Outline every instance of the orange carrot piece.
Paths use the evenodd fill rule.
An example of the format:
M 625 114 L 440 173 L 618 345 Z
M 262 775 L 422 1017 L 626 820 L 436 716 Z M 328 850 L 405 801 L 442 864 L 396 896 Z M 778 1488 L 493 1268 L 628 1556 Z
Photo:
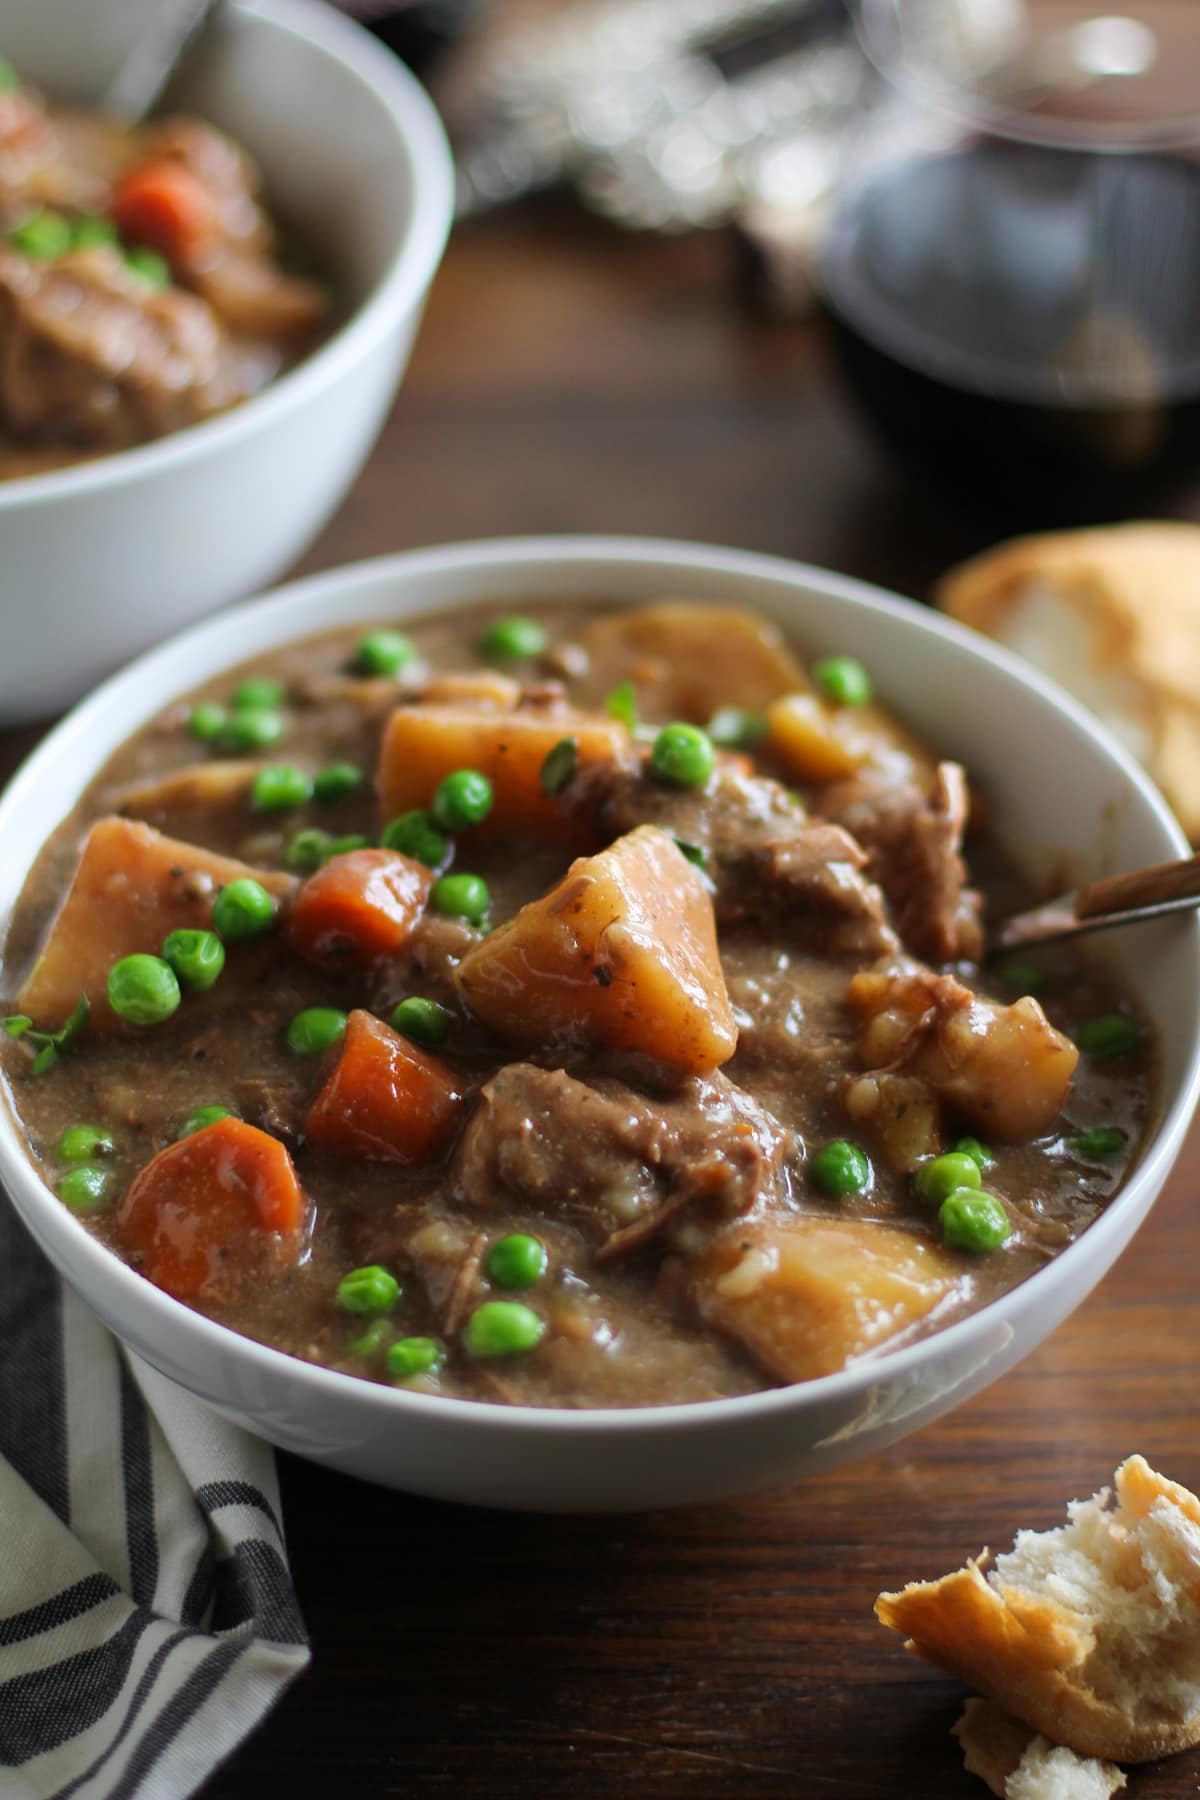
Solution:
M 235 1117 L 227 1117 L 164 1148 L 136 1175 L 117 1212 L 117 1227 L 124 1249 L 144 1275 L 177 1298 L 222 1297 L 233 1282 L 268 1258 L 292 1264 L 299 1257 L 306 1202 L 289 1154 L 277 1139 Z
M 284 939 L 299 956 L 325 966 L 361 967 L 380 956 L 395 954 L 405 945 L 420 917 L 434 879 L 429 869 L 400 853 L 385 849 L 363 848 L 332 857 L 302 884 L 284 925 Z
M 123 238 L 135 244 L 149 246 L 165 255 L 175 267 L 185 266 L 210 248 L 217 231 L 217 212 L 209 191 L 195 173 L 176 160 L 151 160 L 129 171 L 115 185 L 110 207 L 111 216 Z
M 464 1099 L 451 1069 L 364 1010 L 351 1012 L 338 1061 L 307 1115 L 306 1134 L 312 1147 L 341 1155 L 417 1165 L 443 1146 L 454 1129 Z

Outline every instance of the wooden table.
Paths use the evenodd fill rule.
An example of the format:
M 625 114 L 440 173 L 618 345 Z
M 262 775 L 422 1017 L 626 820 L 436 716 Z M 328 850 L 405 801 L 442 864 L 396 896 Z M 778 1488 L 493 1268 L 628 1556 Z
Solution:
M 1200 1487 L 1197 1404 L 1200 1134 L 1195 1134 L 1152 1220 L 1102 1289 L 1023 1366 L 937 1426 L 880 1455 L 805 1486 L 692 1510 L 617 1518 L 566 1519 L 471 1512 L 372 1489 L 284 1457 L 281 1472 L 293 1568 L 314 1646 L 312 1669 L 204 1791 L 208 1800 L 452 1795 L 461 1800 L 787 1796 L 791 1800 L 983 1796 L 947 1734 L 962 1697 L 955 1683 L 907 1656 L 871 1615 L 879 1590 L 942 1572 L 985 1544 L 1007 1548 L 1015 1525 L 1057 1522 L 1067 1497 L 1091 1493 L 1134 1448 L 1181 1481 Z M 435 289 L 411 372 L 370 468 L 304 565 L 311 570 L 400 547 L 497 533 L 608 530 L 711 540 L 806 558 L 920 595 L 947 562 L 987 542 L 987 528 L 899 485 L 841 401 L 814 327 L 758 321 L 737 301 L 729 249 L 718 239 L 627 239 L 563 206 L 543 203 L 458 233 Z M 1132 1790 L 1146 1800 L 1196 1794 L 1200 1753 L 1139 1773 Z

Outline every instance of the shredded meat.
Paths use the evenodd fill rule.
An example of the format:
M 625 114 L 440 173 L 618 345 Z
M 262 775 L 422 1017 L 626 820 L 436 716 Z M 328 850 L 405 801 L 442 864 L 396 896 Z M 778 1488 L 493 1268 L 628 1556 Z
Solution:
M 779 1196 L 789 1134 L 744 1092 L 722 1075 L 684 1080 L 665 1097 L 648 1097 L 610 1076 L 583 1082 L 563 1072 L 519 1062 L 502 1068 L 483 1089 L 458 1151 L 452 1175 L 453 1190 L 465 1205 L 490 1212 L 510 1200 L 571 1219 L 599 1241 L 599 1258 L 614 1258 L 641 1247 L 683 1208 L 698 1204 L 713 1218 L 727 1221 Z
M 864 774 L 824 789 L 820 802 L 823 815 L 846 829 L 867 850 L 867 874 L 881 885 L 892 907 L 901 939 L 916 953 L 933 961 L 976 960 L 982 950 L 981 897 L 966 885 L 967 873 L 960 849 L 969 811 L 969 792 L 965 773 L 957 763 L 943 762 L 937 766 L 932 791 L 911 783 L 896 783 L 876 774 Z
M 156 292 L 127 269 L 117 251 L 100 245 L 42 264 L 0 248 L 0 421 L 15 435 L 97 449 L 118 449 L 183 427 L 244 399 L 275 372 L 274 366 L 238 356 L 208 304 L 175 288 Z
M 292 1147 L 299 1145 L 303 1132 L 305 1102 L 294 1086 L 255 1078 L 242 1078 L 235 1082 L 235 1093 L 241 1117 Z
M 643 823 L 652 823 L 701 852 L 714 887 L 714 905 L 721 924 L 768 917 L 784 925 L 790 937 L 830 955 L 872 958 L 893 952 L 899 946 L 885 916 L 883 895 L 864 874 L 868 857 L 851 836 L 834 824 L 808 819 L 802 804 L 774 779 L 746 773 L 739 758 L 721 758 L 711 781 L 700 789 L 671 788 L 656 777 L 646 757 L 588 772 L 580 781 L 580 805 L 598 805 L 599 825 L 606 835 L 618 836 Z

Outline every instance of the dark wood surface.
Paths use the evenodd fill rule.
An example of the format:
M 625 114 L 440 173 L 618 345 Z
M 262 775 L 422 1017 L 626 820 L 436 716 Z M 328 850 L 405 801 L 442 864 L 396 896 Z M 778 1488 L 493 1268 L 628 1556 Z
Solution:
M 788 1796 L 790 1800 L 983 1795 L 947 1734 L 963 1696 L 953 1682 L 908 1657 L 871 1614 L 879 1590 L 942 1572 L 985 1544 L 1007 1548 L 1015 1526 L 1057 1522 L 1068 1497 L 1090 1493 L 1135 1448 L 1179 1480 L 1200 1487 L 1197 1402 L 1200 1134 L 1196 1133 L 1151 1221 L 1106 1284 L 1023 1366 L 949 1418 L 888 1452 L 806 1485 L 706 1508 L 617 1518 L 563 1519 L 472 1512 L 372 1489 L 284 1457 L 280 1466 L 293 1569 L 313 1643 L 313 1664 L 267 1723 L 206 1786 L 206 1800 L 329 1800 L 329 1796 L 595 1797 Z M 560 205 L 543 203 L 456 234 L 434 292 L 409 377 L 369 469 L 304 564 L 311 569 L 419 543 L 530 531 L 619 531 L 696 538 L 785 553 L 921 594 L 947 562 L 988 542 L 988 527 L 899 482 L 844 407 L 815 327 L 759 321 L 738 299 L 731 250 L 718 238 L 669 241 L 624 238 Z M 1139 1771 L 1130 1790 L 1146 1800 L 1197 1793 L 1199 1754 Z

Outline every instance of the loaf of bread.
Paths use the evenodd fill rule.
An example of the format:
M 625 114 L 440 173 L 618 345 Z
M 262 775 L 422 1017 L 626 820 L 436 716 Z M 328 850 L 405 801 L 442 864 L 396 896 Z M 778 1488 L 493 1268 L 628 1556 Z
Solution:
M 1141 1762 L 1200 1743 L 1200 1500 L 1154 1472 L 1140 1456 L 1132 1456 L 1116 1471 L 1114 1488 L 1070 1505 L 1066 1524 L 1045 1532 L 1018 1532 L 1014 1548 L 985 1570 L 986 1554 L 941 1579 L 881 1595 L 875 1607 L 881 1622 L 905 1635 L 910 1649 L 949 1671 L 1055 1745 L 1114 1762 Z
M 1191 837 L 1200 839 L 1200 525 L 1185 523 L 1134 523 L 1121 526 L 1027 537 L 999 546 L 950 571 L 939 584 L 934 598 L 945 612 L 1006 645 L 1050 675 L 1107 724 L 1157 781 Z
M 1016 1720 L 988 1701 L 970 1698 L 952 1732 L 962 1745 L 967 1772 L 978 1775 L 1000 1800 L 1106 1800 L 1126 1786 L 1126 1776 L 1113 1764 L 1090 1757 L 1082 1758 L 1068 1748 L 1052 1744 L 1045 1737 Z

